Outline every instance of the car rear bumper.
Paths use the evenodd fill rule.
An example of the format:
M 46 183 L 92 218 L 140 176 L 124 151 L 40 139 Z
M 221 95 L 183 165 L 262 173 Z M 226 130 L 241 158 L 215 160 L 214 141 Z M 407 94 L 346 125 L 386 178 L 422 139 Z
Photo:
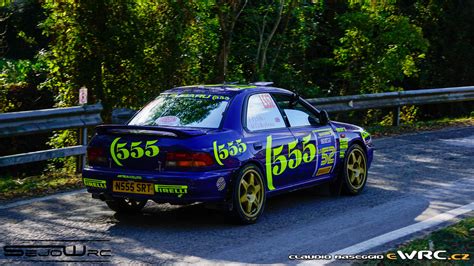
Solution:
M 83 179 L 88 192 L 92 193 L 94 198 L 98 198 L 105 200 L 115 198 L 130 198 L 138 200 L 152 200 L 160 203 L 187 204 L 195 202 L 223 202 L 226 198 L 232 175 L 236 169 L 230 169 L 208 172 L 167 172 L 166 174 L 156 172 L 134 171 L 121 170 L 104 168 L 85 168 L 83 171 Z M 139 182 L 153 185 L 153 195 L 148 195 L 120 192 L 114 192 L 113 185 L 114 181 Z

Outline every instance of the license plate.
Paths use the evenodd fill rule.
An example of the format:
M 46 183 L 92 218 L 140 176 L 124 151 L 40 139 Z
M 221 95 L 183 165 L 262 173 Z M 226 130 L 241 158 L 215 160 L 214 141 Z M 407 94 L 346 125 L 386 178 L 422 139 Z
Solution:
M 113 181 L 113 187 L 112 191 L 115 192 L 138 194 L 153 195 L 154 193 L 154 187 L 152 183 L 135 182 L 125 181 Z

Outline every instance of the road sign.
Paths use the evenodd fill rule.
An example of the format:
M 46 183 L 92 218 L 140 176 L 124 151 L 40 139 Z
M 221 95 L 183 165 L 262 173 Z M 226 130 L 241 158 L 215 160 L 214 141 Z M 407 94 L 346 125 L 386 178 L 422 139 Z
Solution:
M 79 91 L 79 104 L 82 105 L 87 104 L 87 88 L 85 87 L 81 87 Z

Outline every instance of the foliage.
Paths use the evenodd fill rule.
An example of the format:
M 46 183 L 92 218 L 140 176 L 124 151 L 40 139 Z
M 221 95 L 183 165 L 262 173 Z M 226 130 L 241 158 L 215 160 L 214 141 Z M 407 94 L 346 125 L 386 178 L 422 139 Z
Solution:
M 84 0 L 77 3 L 65 2 L 49 2 L 45 7 L 51 15 L 42 24 L 45 33 L 52 38 L 49 51 L 45 55 L 48 61 L 50 78 L 43 85 L 58 92 L 58 105 L 63 106 L 76 104 L 78 91 L 82 85 L 90 89 L 91 102 L 101 101 L 105 108 L 105 119 L 109 115 L 112 108 L 117 107 L 138 108 L 164 90 L 179 85 L 197 82 L 208 79 L 213 70 L 209 68 L 213 55 L 216 51 L 216 20 L 209 16 L 210 8 L 206 3 L 179 2 L 171 1 L 149 2 L 135 2 L 126 0 L 114 1 L 102 1 Z
M 442 250 L 446 251 L 446 254 L 470 254 L 470 259 L 466 261 L 457 261 L 454 263 L 448 263 L 437 261 L 419 260 L 411 260 L 409 265 L 446 265 L 450 264 L 459 265 L 472 265 L 472 254 L 474 254 L 474 247 L 472 244 L 474 241 L 473 229 L 474 230 L 474 217 L 468 217 L 453 225 L 436 231 L 424 237 L 406 243 L 402 245 L 395 250 L 392 250 L 386 253 L 395 253 L 399 250 L 406 253 L 410 253 L 416 250 Z M 384 259 L 380 261 L 367 261 L 359 264 L 370 265 L 401 265 L 400 260 L 391 260 L 384 256 Z
M 306 97 L 319 97 L 438 87 L 470 85 L 474 84 L 474 50 L 471 45 L 474 38 L 474 3 L 469 1 L 427 0 L 350 1 L 244 0 L 177 1 L 169 0 L 138 1 L 134 0 L 75 0 L 53 1 L 24 0 L 6 2 L 0 8 L 0 112 L 34 109 L 54 106 L 59 107 L 77 105 L 79 88 L 85 85 L 89 90 L 89 103 L 102 102 L 104 107 L 103 118 L 109 123 L 112 109 L 124 107 L 138 109 L 161 92 L 174 86 L 227 81 L 248 82 L 266 80 L 274 81 L 277 86 L 288 88 Z M 402 108 L 401 121 L 405 123 L 455 114 L 468 115 L 474 110 L 472 103 L 453 105 L 442 105 Z M 391 113 L 385 110 L 370 110 L 364 113 L 358 112 L 341 115 L 356 123 L 391 125 Z M 56 132 L 48 144 L 57 147 L 76 144 L 76 135 L 71 131 Z M 73 160 L 68 158 L 66 165 L 73 166 Z
M 83 187 L 82 180 L 80 175 L 72 174 L 65 172 L 56 170 L 56 171 L 38 176 L 31 176 L 21 179 L 8 176 L 0 177 L 0 201 L 14 199 L 12 198 L 27 197 L 36 197 L 42 195 L 50 194 L 69 189 L 79 188 Z
M 343 14 L 338 17 L 339 22 L 345 30 L 344 36 L 340 39 L 340 43 L 334 50 L 336 64 L 343 69 L 338 73 L 341 93 L 342 94 L 373 93 L 387 91 L 396 91 L 404 88 L 403 82 L 406 77 L 412 77 L 417 75 L 419 71 L 417 64 L 424 57 L 428 47 L 428 42 L 423 38 L 422 29 L 411 23 L 408 17 L 397 14 L 396 6 L 383 2 L 352 4 L 348 12 Z
M 0 4 L 0 55 L 6 58 L 15 60 L 24 59 L 33 59 L 39 51 L 47 46 L 48 40 L 37 26 L 39 22 L 45 19 L 45 15 L 41 7 L 41 2 L 34 0 L 24 0 L 20 1 L 13 1 L 8 5 L 4 5 Z

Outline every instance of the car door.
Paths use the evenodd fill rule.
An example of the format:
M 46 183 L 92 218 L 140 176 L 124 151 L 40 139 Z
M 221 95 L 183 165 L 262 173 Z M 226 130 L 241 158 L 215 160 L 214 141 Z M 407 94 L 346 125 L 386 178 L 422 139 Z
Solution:
M 336 136 L 330 125 L 321 125 L 319 121 L 319 115 L 314 109 L 295 95 L 283 94 L 272 94 L 289 125 L 290 131 L 297 140 L 297 144 L 289 147 L 289 159 L 295 161 L 292 167 L 296 166 L 293 177 L 295 183 L 306 182 L 329 177 L 329 174 L 334 171 L 336 161 L 335 157 L 336 153 Z
M 266 180 L 268 190 L 275 190 L 287 186 L 292 180 L 291 175 L 288 171 L 288 164 L 287 160 L 288 152 L 288 143 L 295 142 L 295 139 L 289 130 L 285 121 L 281 113 L 273 99 L 269 93 L 258 93 L 249 96 L 246 102 L 243 124 L 245 140 L 248 146 L 253 150 L 254 156 L 264 167 L 264 173 Z

